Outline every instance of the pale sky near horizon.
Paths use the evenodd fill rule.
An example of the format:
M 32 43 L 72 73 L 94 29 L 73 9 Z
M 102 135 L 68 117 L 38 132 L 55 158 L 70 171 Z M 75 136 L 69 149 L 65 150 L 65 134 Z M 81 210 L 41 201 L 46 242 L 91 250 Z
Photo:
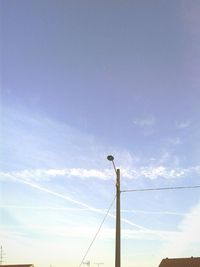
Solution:
M 0 183 L 0 242 L 6 254 L 5 263 L 32 263 L 39 267 L 78 267 L 115 194 L 115 176 L 111 163 L 106 160 L 108 154 L 114 154 L 116 166 L 121 169 L 121 190 L 125 189 L 200 185 L 200 39 L 200 2 L 196 0 L 178 0 L 172 1 L 160 0 L 116 1 L 12 0 L 0 0 L 1 15 L 1 94 Z M 121 193 L 122 231 L 122 267 L 157 267 L 162 258 L 200 256 L 200 189 L 191 190 Z M 115 231 L 115 205 L 113 205 L 110 214 L 86 259 L 93 267 L 95 262 L 103 262 L 105 267 L 114 267 Z

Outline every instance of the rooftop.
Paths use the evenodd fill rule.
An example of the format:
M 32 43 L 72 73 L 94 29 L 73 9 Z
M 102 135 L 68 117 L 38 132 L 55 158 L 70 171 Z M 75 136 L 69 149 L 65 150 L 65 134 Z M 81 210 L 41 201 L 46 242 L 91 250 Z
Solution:
M 171 258 L 171 259 L 169 258 L 163 259 L 160 264 L 159 267 L 200 267 L 200 257 L 191 257 L 189 258 Z

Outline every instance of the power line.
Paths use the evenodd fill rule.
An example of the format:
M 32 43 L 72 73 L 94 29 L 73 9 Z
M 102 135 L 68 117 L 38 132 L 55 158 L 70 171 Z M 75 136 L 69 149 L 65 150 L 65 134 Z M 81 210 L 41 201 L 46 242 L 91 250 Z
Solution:
M 107 217 L 110 210 L 111 209 L 116 197 L 117 196 L 115 196 L 110 205 L 100 225 L 90 244 L 84 255 L 80 264 L 79 267 L 82 265 L 86 257 L 89 252 L 89 251 L 93 244 L 96 239 L 96 238 L 100 231 L 103 225 L 103 224 L 105 221 Z
M 120 191 L 121 193 L 128 192 L 135 192 L 150 191 L 154 191 L 169 190 L 175 190 L 190 189 L 195 189 L 200 188 L 200 185 L 195 185 L 193 186 L 185 186 L 169 187 L 163 187 L 151 188 L 135 189 L 122 190 Z

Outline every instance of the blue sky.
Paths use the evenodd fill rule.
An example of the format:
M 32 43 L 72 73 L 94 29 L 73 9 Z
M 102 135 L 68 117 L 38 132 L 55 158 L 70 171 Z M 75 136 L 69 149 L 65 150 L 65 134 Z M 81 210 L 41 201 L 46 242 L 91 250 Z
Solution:
M 60 266 L 78 267 L 82 258 L 115 195 L 115 176 L 112 166 L 106 159 L 107 154 L 114 154 L 116 166 L 121 169 L 121 190 L 140 188 L 193 185 L 199 184 L 200 174 L 200 109 L 199 105 L 200 89 L 199 69 L 200 65 L 200 4 L 198 0 L 186 1 L 63 1 L 41 0 L 27 1 L 1 0 L 2 25 L 1 30 L 1 136 L 0 177 L 1 185 L 0 204 L 1 218 L 0 222 L 1 244 L 6 254 L 6 263 L 22 263 L 33 262 L 37 267 Z M 121 197 L 122 227 L 122 267 L 150 267 L 157 266 L 163 257 L 182 257 L 199 256 L 199 240 L 200 206 L 199 189 L 194 190 L 122 193 Z M 114 267 L 115 207 L 114 204 L 95 243 L 87 257 L 93 267 L 94 262 L 104 262 L 105 267 Z

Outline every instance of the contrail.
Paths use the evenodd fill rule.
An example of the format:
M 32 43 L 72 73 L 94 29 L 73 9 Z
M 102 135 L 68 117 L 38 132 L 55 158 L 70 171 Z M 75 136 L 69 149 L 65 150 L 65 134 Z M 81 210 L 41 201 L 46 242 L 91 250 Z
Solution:
M 66 211 L 88 211 L 88 208 L 78 208 L 64 207 L 60 207 L 44 206 L 31 206 L 25 205 L 27 206 L 17 205 L 0 205 L 0 208 L 4 208 L 17 209 L 25 209 L 42 210 L 49 210 Z
M 88 210 L 96 213 L 103 214 L 105 215 L 106 213 L 107 212 L 93 207 L 80 201 L 74 199 L 65 195 L 61 194 L 46 188 L 37 184 L 32 183 L 28 181 L 22 180 L 18 178 L 12 176 L 12 179 L 16 181 L 27 185 L 31 187 L 47 193 L 63 199 L 67 201 L 75 204 L 87 209 Z M 134 223 L 132 221 L 125 219 L 122 218 L 121 221 L 126 223 L 134 227 L 149 233 L 153 233 L 160 236 L 157 231 L 155 231 Z M 108 213 L 108 216 L 115 219 L 115 215 Z
M 19 209 L 24 209 L 43 210 L 48 210 L 67 211 L 88 211 L 88 208 L 81 208 L 63 207 L 45 206 L 30 206 L 24 205 L 26 206 L 18 205 L 0 205 L 0 208 L 4 208 Z M 187 214 L 188 213 L 183 213 L 167 211 L 149 211 L 143 210 L 125 209 L 121 209 L 121 213 L 131 213 L 146 214 L 159 215 L 163 215 L 182 216 L 186 216 Z M 98 209 L 101 210 L 102 212 L 106 212 L 106 209 Z M 114 212 L 114 210 L 111 210 L 111 212 Z
M 45 192 L 58 197 L 66 200 L 72 203 L 76 204 L 85 208 L 92 211 L 96 212 L 100 212 L 101 211 L 97 209 L 80 201 L 74 199 L 65 195 L 61 194 L 46 188 L 34 183 L 33 183 L 23 180 L 13 177 L 15 181 L 16 181 L 27 185 L 37 189 L 41 191 Z M 102 211 L 101 212 L 102 214 Z

